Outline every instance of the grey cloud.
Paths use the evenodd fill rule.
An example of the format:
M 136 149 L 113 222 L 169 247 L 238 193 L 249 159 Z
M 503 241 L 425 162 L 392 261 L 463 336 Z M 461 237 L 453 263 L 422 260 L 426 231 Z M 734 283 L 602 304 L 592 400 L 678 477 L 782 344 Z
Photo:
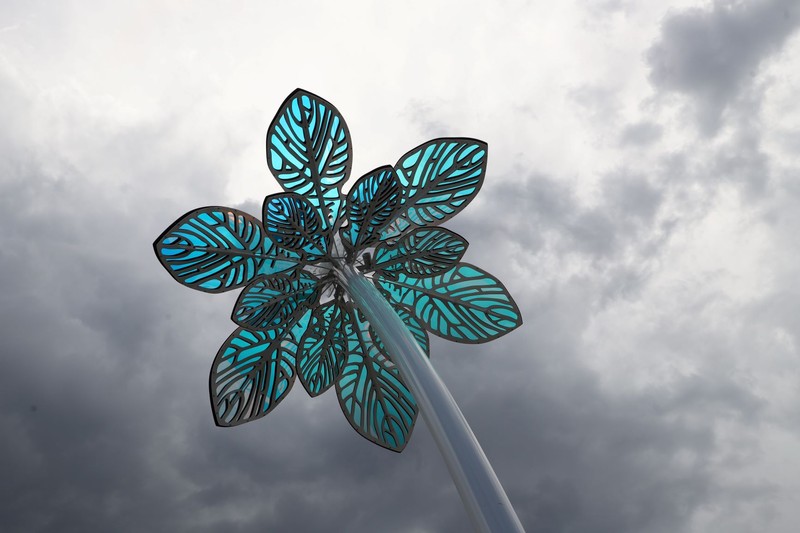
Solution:
M 297 383 L 286 401 L 264 420 L 235 429 L 214 428 L 207 397 L 208 369 L 217 348 L 234 328 L 228 317 L 236 293 L 210 297 L 175 284 L 152 255 L 151 241 L 180 214 L 197 206 L 221 203 L 231 153 L 199 151 L 175 130 L 186 118 L 182 113 L 128 125 L 110 123 L 88 104 L 57 118 L 44 115 L 25 86 L 0 69 L 0 205 L 7 217 L 0 238 L 0 269 L 3 273 L 0 325 L 4 370 L 0 379 L 0 419 L 5 429 L 0 444 L 0 523 L 6 531 L 233 531 L 464 532 L 470 528 L 458 497 L 423 421 L 403 454 L 389 453 L 365 441 L 347 425 L 331 392 L 311 401 Z M 695 532 L 697 517 L 711 512 L 721 521 L 745 508 L 757 519 L 743 519 L 738 532 L 770 527 L 767 511 L 776 504 L 784 515 L 790 488 L 757 476 L 761 437 L 775 425 L 796 432 L 797 420 L 776 417 L 781 398 L 759 396 L 736 372 L 749 373 L 763 356 L 752 343 L 779 327 L 792 339 L 799 338 L 795 267 L 763 299 L 728 308 L 729 297 L 720 291 L 682 299 L 668 287 L 664 301 L 646 295 L 654 290 L 652 264 L 666 259 L 665 246 L 675 229 L 690 233 L 694 221 L 710 212 L 723 175 L 760 193 L 759 200 L 772 209 L 770 224 L 784 232 L 788 262 L 796 259 L 797 195 L 784 194 L 796 180 L 777 174 L 747 128 L 720 150 L 705 147 L 644 159 L 648 174 L 625 166 L 600 177 L 595 203 L 585 204 L 567 179 L 528 171 L 487 182 L 477 201 L 447 224 L 471 241 L 466 258 L 504 281 L 522 309 L 525 326 L 487 345 L 463 346 L 433 338 L 432 361 L 464 410 L 529 532 Z M 599 371 L 593 363 L 607 341 L 630 333 L 623 327 L 641 312 L 647 320 L 627 346 L 655 366 L 685 353 L 693 368 L 669 379 L 652 370 L 657 383 L 614 387 L 632 379 L 628 363 L 614 363 Z M 82 138 L 68 150 L 30 131 L 31 115 Z M 584 92 L 588 113 L 600 112 L 615 95 Z M 596 342 L 587 333 L 617 304 L 619 313 Z M 788 350 L 777 372 L 794 372 L 796 354 Z M 238 207 L 259 216 L 261 203 L 249 200 Z M 714 303 L 706 316 L 696 309 Z
M 716 155 L 710 169 L 711 175 L 722 181 L 741 185 L 748 198 L 752 201 L 763 197 L 768 190 L 771 179 L 770 163 L 767 156 L 761 149 L 761 133 L 756 126 L 741 127 L 735 136 L 722 146 Z
M 606 201 L 605 209 L 611 212 L 612 217 L 624 219 L 631 218 L 635 219 L 637 223 L 651 223 L 663 199 L 663 192 L 656 188 L 645 176 L 632 174 L 621 171 L 607 176 L 603 183 L 603 195 Z
M 648 235 L 664 195 L 644 176 L 629 173 L 623 169 L 604 177 L 602 182 L 603 200 L 598 206 L 583 206 L 567 185 L 549 176 L 534 173 L 522 181 L 507 180 L 494 186 L 485 194 L 488 199 L 477 207 L 470 207 L 471 216 L 468 224 L 458 217 L 450 223 L 456 230 L 463 226 L 465 234 L 479 235 L 488 242 L 493 242 L 491 235 L 507 235 L 525 249 L 528 254 L 534 254 L 545 248 L 556 246 L 561 253 L 567 250 L 596 259 L 609 258 L 623 247 L 638 241 L 643 235 Z
M 622 145 L 642 146 L 646 146 L 651 144 L 660 139 L 663 129 L 659 124 L 647 121 L 644 121 L 626 126 L 623 130 L 620 136 L 620 141 Z
M 772 54 L 778 51 L 800 24 L 800 15 L 794 0 L 762 0 L 754 2 L 737 2 L 725 0 L 715 0 L 709 9 L 691 8 L 669 14 L 663 22 L 660 39 L 645 54 L 650 67 L 650 80 L 659 89 L 686 94 L 695 100 L 694 107 L 701 130 L 707 134 L 715 133 L 719 127 L 724 113 L 733 100 L 749 87 L 762 62 Z
M 571 100 L 577 104 L 577 109 L 591 121 L 603 124 L 607 126 L 613 125 L 618 117 L 620 106 L 614 89 L 610 86 L 594 83 L 596 84 L 584 84 L 570 90 L 568 94 Z
M 408 103 L 405 110 L 405 114 L 411 122 L 417 125 L 425 138 L 435 138 L 448 136 L 452 131 L 441 119 L 431 118 L 436 116 L 431 107 L 425 103 L 417 100 L 413 100 Z

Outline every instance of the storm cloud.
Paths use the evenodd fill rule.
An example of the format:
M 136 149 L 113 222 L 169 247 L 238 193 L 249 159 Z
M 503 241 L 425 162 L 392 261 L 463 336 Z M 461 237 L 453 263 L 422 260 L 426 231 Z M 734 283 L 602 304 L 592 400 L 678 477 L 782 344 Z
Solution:
M 207 397 L 208 369 L 219 346 L 235 327 L 228 316 L 236 294 L 210 296 L 175 284 L 153 255 L 151 242 L 180 214 L 202 205 L 232 205 L 258 215 L 262 197 L 279 189 L 264 164 L 263 135 L 281 100 L 298 85 L 336 103 L 354 138 L 355 178 L 434 136 L 472 136 L 489 141 L 489 171 L 478 199 L 445 225 L 471 242 L 465 258 L 503 280 L 522 310 L 525 325 L 502 339 L 483 345 L 459 345 L 433 338 L 432 361 L 465 413 L 528 532 L 793 532 L 800 517 L 793 501 L 799 472 L 790 459 L 799 445 L 800 248 L 795 233 L 800 222 L 798 81 L 800 12 L 790 0 L 707 2 L 667 9 L 659 2 L 529 2 L 475 3 L 459 11 L 439 2 L 389 6 L 360 2 L 335 7 L 319 1 L 296 7 L 266 3 L 115 6 L 7 2 L 0 10 L 0 202 L 5 217 L 0 239 L 2 371 L 0 375 L 0 502 L 0 523 L 4 532 L 242 531 L 463 532 L 471 525 L 423 420 L 401 455 L 383 450 L 357 435 L 342 416 L 333 391 L 311 400 L 297 383 L 285 401 L 265 419 L 233 429 L 215 428 Z

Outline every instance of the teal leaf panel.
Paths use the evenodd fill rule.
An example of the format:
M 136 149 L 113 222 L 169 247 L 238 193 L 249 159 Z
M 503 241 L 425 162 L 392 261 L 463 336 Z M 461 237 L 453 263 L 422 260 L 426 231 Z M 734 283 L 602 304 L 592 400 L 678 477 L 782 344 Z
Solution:
M 395 218 L 401 205 L 401 198 L 402 192 L 400 184 L 391 166 L 382 166 L 361 177 L 354 185 L 347 196 L 348 226 L 341 229 L 342 239 L 345 244 L 357 251 L 371 244 L 379 239 L 381 230 Z
M 290 255 L 295 254 L 308 261 L 319 260 L 327 254 L 327 241 L 326 236 L 322 231 L 322 225 L 318 213 L 310 203 L 300 195 L 292 193 L 280 193 L 265 197 L 263 208 L 264 226 L 267 236 Z
M 384 272 L 401 273 L 420 278 L 427 277 L 449 270 L 461 260 L 468 246 L 468 242 L 456 233 L 446 229 L 433 227 L 435 228 L 418 228 L 402 236 L 392 245 L 381 243 L 375 248 L 372 266 L 375 270 Z
M 314 309 L 311 315 L 309 325 L 300 341 L 300 346 L 297 369 L 301 383 L 311 397 L 318 396 L 332 386 L 341 372 L 348 349 L 348 339 L 352 332 L 352 323 L 347 309 L 340 300 L 333 300 Z
M 277 274 L 259 278 L 244 289 L 236 302 L 232 315 L 232 320 L 240 326 L 251 330 L 268 330 L 281 327 L 293 322 L 304 311 L 315 303 L 318 293 L 318 280 L 314 275 L 304 271 L 294 274 Z
M 266 143 L 268 167 L 284 190 L 304 195 L 319 211 L 326 226 L 335 220 L 341 207 L 340 191 L 341 185 L 349 176 L 352 164 L 352 148 L 348 128 L 342 116 L 334 106 L 320 97 L 298 88 L 283 103 L 268 129 Z
M 239 328 L 228 338 L 218 352 L 212 365 L 209 382 L 212 411 L 217 425 L 227 427 L 239 425 L 262 417 L 270 412 L 287 396 L 295 380 L 295 363 L 297 347 L 295 332 L 298 326 L 293 329 L 281 328 L 265 331 L 251 331 Z M 308 322 L 306 318 L 299 321 L 300 327 Z
M 428 334 L 421 322 L 414 316 L 410 309 L 405 306 L 398 304 L 394 302 L 390 302 L 394 310 L 404 323 L 422 349 L 425 354 L 430 358 L 430 344 Z M 384 353 L 388 353 L 385 347 L 370 324 L 369 332 L 372 338 L 377 345 L 380 351 Z
M 381 240 L 395 238 L 410 228 L 418 226 L 437 225 L 447 220 L 459 212 L 475 197 L 483 183 L 487 161 L 487 145 L 482 141 L 466 138 L 440 138 L 427 142 L 412 150 L 400 158 L 395 168 L 399 180 L 404 189 L 403 206 L 398 217 L 382 232 Z
M 481 343 L 500 337 L 521 325 L 522 319 L 519 309 L 503 285 L 494 277 L 475 266 L 466 263 L 462 263 L 447 272 L 428 278 L 414 278 L 401 274 L 396 279 L 379 278 L 378 285 L 392 302 L 408 306 L 429 331 L 446 339 L 467 343 Z
M 351 334 L 349 341 L 349 349 L 343 369 L 336 383 L 337 396 L 341 408 L 348 421 L 357 432 L 370 441 L 388 449 L 399 452 L 405 447 L 411 435 L 418 411 L 417 404 L 410 391 L 401 379 L 398 370 L 387 356 L 373 340 L 365 324 L 358 322 L 353 312 L 352 315 L 356 325 Z
M 257 275 L 263 259 L 263 232 L 260 222 L 250 215 L 235 209 L 224 207 L 205 207 L 188 212 L 167 229 L 154 243 L 154 248 L 159 261 L 175 280 L 186 286 L 205 292 L 216 293 L 227 291 L 247 284 Z

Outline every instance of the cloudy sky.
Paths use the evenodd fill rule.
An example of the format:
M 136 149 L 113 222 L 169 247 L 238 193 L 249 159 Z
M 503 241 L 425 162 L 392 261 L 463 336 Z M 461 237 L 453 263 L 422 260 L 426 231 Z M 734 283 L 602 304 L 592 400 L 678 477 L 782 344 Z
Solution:
M 235 327 L 228 318 L 236 293 L 210 296 L 176 284 L 153 257 L 151 242 L 180 214 L 203 205 L 229 205 L 257 214 L 262 196 L 279 191 L 265 164 L 264 132 L 282 100 L 298 86 L 331 100 L 345 115 L 355 145 L 354 177 L 397 158 L 411 148 L 436 136 L 471 136 L 489 142 L 488 176 L 477 200 L 446 225 L 471 241 L 466 257 L 504 281 L 522 309 L 526 324 L 500 340 L 474 347 L 434 340 L 431 360 L 463 409 L 528 532 L 794 532 L 800 517 L 800 112 L 800 7 L 795 0 L 645 1 L 641 0 L 450 2 L 171 2 L 49 2 L 5 0 L 0 7 L 0 334 L 3 369 L 0 375 L 0 523 L 6 532 L 121 532 L 461 532 L 470 530 L 465 512 L 426 426 L 420 422 L 402 455 L 383 450 L 357 435 L 342 416 L 332 391 L 312 401 L 299 386 L 266 419 L 230 430 L 214 427 L 207 396 L 208 370 L 218 348 Z

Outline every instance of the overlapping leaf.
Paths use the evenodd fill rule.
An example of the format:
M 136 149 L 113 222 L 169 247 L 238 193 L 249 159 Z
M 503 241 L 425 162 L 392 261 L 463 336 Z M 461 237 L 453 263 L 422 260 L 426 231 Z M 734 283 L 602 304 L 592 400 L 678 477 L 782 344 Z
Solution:
M 350 191 L 347 198 L 348 226 L 341 230 L 343 242 L 352 248 L 358 250 L 373 243 L 379 239 L 381 230 L 395 218 L 401 205 L 402 190 L 393 168 L 389 166 L 384 166 L 376 169 L 359 179 Z
M 403 273 L 416 277 L 428 277 L 449 270 L 463 257 L 468 245 L 466 240 L 454 232 L 443 228 L 418 228 L 400 237 L 394 245 L 383 243 L 377 246 L 374 253 L 373 268 L 378 271 L 396 273 Z
M 164 268 L 179 282 L 192 288 L 211 293 L 223 292 L 245 285 L 256 276 L 264 258 L 263 233 L 260 222 L 253 217 L 239 210 L 223 207 L 206 207 L 189 212 L 179 219 L 154 242 L 155 252 Z
M 348 128 L 341 115 L 332 104 L 314 94 L 298 89 L 285 100 L 268 129 L 266 145 L 269 168 L 284 190 L 304 195 L 320 211 L 325 226 L 338 218 L 341 208 L 340 187 L 349 175 L 352 163 L 352 150 Z
M 395 167 L 400 183 L 404 187 L 403 206 L 398 216 L 382 233 L 381 240 L 395 238 L 410 228 L 417 226 L 436 225 L 452 217 L 472 200 L 481 187 L 485 173 L 487 158 L 487 144 L 479 140 L 464 138 L 443 138 L 430 141 L 410 151 L 401 158 Z
M 430 344 L 428 334 L 424 327 L 420 322 L 407 307 L 394 302 L 390 302 L 394 310 L 404 323 L 422 349 L 425 354 L 430 358 Z M 385 347 L 372 326 L 370 325 L 369 329 L 370 335 L 380 351 L 384 353 L 388 353 Z
M 400 274 L 397 279 L 379 278 L 379 286 L 392 301 L 408 306 L 429 331 L 449 340 L 470 343 L 482 343 L 501 336 L 518 327 L 522 322 L 521 315 L 514 301 L 500 282 L 488 273 L 470 264 L 462 263 L 445 273 L 428 278 L 415 278 Z
M 233 321 L 243 327 L 255 330 L 266 330 L 282 327 L 291 322 L 309 307 L 315 303 L 317 295 L 318 281 L 314 275 L 301 270 L 298 274 L 278 274 L 259 278 L 244 289 L 236 302 L 232 316 Z
M 348 340 L 353 328 L 348 311 L 340 300 L 333 300 L 313 310 L 308 327 L 300 342 L 300 348 L 297 365 L 297 369 L 300 380 L 309 395 L 313 397 L 322 393 L 332 386 L 341 372 L 348 349 Z
M 272 239 L 279 247 L 297 255 L 308 261 L 315 261 L 325 256 L 328 246 L 326 236 L 322 232 L 322 223 L 316 210 L 307 200 L 298 194 L 290 193 L 282 193 L 265 197 L 263 208 L 264 226 L 268 237 Z
M 272 411 L 291 389 L 295 378 L 296 340 L 308 322 L 307 316 L 300 319 L 293 328 L 281 328 L 263 332 L 238 328 L 225 342 L 218 352 L 213 363 L 209 380 L 211 404 L 216 424 L 220 426 L 236 426 L 262 417 Z
M 416 419 L 418 407 L 411 393 L 401 379 L 398 370 L 373 340 L 363 324 L 357 322 L 349 340 L 349 349 L 344 367 L 336 384 L 337 396 L 342 410 L 352 427 L 360 434 L 369 440 L 383 447 L 396 451 L 402 451 L 408 441 Z

